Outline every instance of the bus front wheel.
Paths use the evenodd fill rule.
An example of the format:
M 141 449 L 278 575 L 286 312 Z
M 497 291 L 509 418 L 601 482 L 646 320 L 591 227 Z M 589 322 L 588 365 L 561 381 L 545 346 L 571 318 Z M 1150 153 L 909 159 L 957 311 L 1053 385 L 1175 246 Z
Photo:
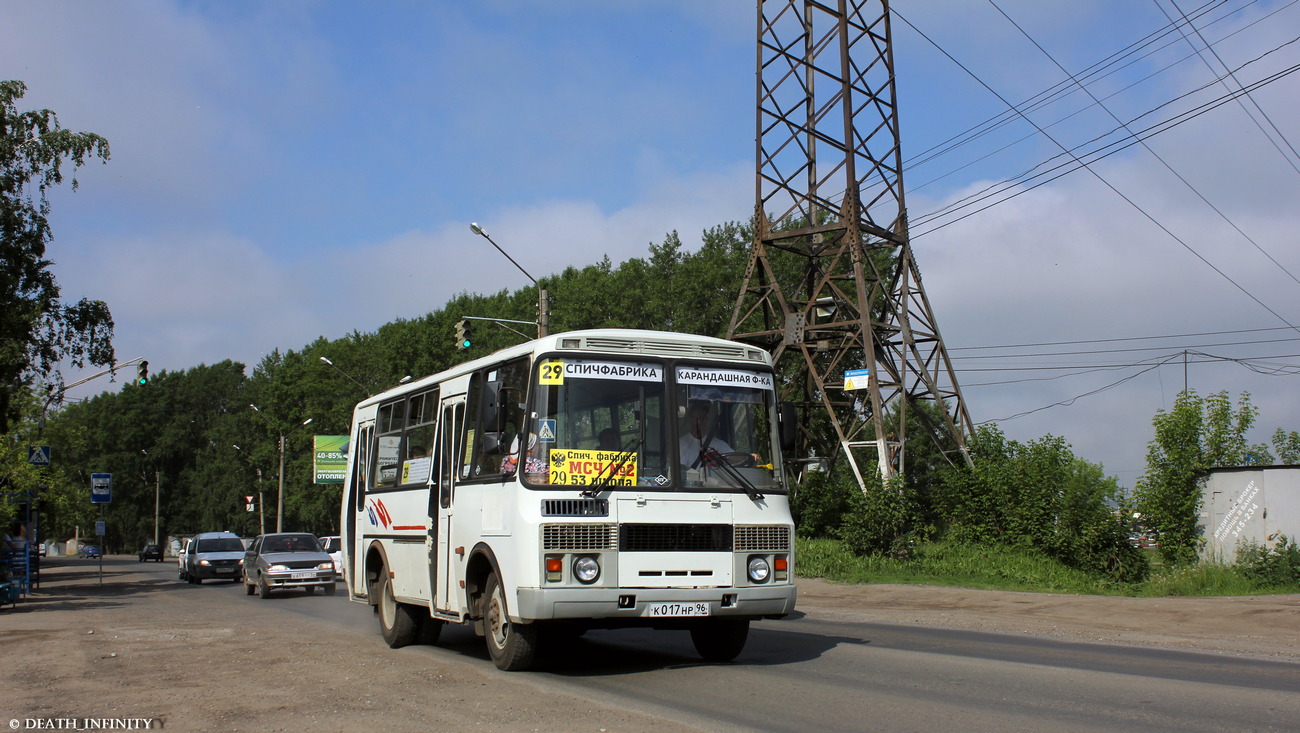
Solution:
M 419 629 L 419 619 L 411 606 L 396 601 L 392 591 L 392 583 L 386 567 L 381 567 L 378 583 L 378 612 L 382 637 L 391 648 L 400 648 L 414 643 Z
M 746 619 L 711 619 L 694 624 L 690 630 L 692 640 L 697 651 L 704 660 L 711 662 L 729 662 L 741 653 L 746 643 L 750 622 Z
M 484 615 L 485 638 L 489 653 L 495 665 L 500 669 L 507 671 L 525 670 L 531 667 L 536 653 L 539 627 L 535 624 L 515 624 L 510 621 L 503 591 L 498 576 L 494 573 L 488 577 L 485 587 L 486 605 Z

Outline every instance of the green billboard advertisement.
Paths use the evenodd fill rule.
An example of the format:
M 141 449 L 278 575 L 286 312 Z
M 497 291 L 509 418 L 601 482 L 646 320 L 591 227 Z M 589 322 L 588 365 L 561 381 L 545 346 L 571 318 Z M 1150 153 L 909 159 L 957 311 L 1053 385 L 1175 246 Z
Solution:
M 319 484 L 343 483 L 346 472 L 347 455 L 349 436 L 330 436 L 316 435 L 314 439 L 314 483 Z

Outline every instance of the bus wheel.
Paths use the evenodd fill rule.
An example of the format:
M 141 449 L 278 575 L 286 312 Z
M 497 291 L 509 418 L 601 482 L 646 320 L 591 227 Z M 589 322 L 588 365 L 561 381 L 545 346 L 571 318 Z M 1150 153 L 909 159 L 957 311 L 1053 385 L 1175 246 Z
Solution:
M 421 620 L 419 629 L 418 640 L 420 644 L 429 645 L 435 645 L 440 637 L 445 622 L 439 619 L 435 619 L 430 617 L 426 617 Z
M 486 604 L 484 616 L 485 636 L 487 647 L 494 664 L 500 669 L 507 671 L 527 670 L 532 664 L 536 652 L 538 633 L 538 624 L 513 624 L 508 617 L 508 610 L 498 577 L 494 572 L 488 577 L 485 587 Z
M 378 592 L 378 614 L 383 638 L 390 648 L 399 648 L 415 643 L 420 624 L 420 620 L 411 606 L 397 602 L 392 591 L 392 582 L 385 567 L 381 567 Z
M 721 619 L 713 619 L 706 621 L 702 621 L 692 626 L 690 630 L 691 637 L 697 651 L 704 660 L 711 662 L 727 662 L 739 655 L 746 643 L 749 627 L 749 620 Z

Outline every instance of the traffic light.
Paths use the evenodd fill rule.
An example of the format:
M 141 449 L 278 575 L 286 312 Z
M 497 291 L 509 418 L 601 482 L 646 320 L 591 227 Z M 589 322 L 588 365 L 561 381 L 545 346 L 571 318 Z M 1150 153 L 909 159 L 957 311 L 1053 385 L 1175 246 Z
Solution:
M 137 385 L 143 386 L 147 384 L 149 379 L 148 370 L 148 361 L 146 360 L 140 362 L 137 367 L 137 376 L 136 381 Z
M 472 323 L 467 319 L 462 319 L 456 323 L 456 332 L 457 348 L 461 350 L 469 349 L 472 345 Z

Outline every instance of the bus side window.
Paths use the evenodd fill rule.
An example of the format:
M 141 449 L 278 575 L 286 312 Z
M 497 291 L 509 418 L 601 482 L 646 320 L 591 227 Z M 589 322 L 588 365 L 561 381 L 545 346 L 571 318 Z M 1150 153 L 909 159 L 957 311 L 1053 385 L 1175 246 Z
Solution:
M 375 429 L 378 435 L 374 457 L 375 468 L 372 474 L 374 487 L 388 487 L 397 485 L 401 463 L 401 453 L 402 431 L 405 425 L 405 401 L 400 401 L 380 406 Z

